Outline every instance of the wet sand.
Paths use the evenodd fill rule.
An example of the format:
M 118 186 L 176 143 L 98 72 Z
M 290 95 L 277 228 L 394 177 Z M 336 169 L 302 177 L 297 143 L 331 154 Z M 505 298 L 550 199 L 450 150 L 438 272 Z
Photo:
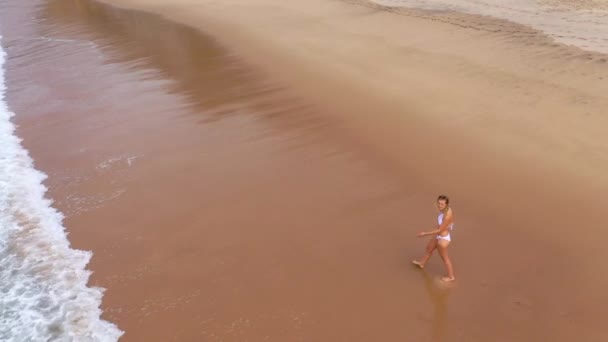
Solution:
M 324 32 L 306 14 L 281 16 L 273 6 L 256 10 L 235 0 L 208 7 L 207 17 L 193 11 L 183 16 L 183 1 L 164 6 L 164 14 L 189 22 L 197 18 L 200 31 L 147 14 L 79 0 L 52 0 L 2 4 L 2 30 L 8 54 L 8 99 L 25 146 L 47 175 L 50 194 L 64 214 L 73 246 L 93 251 L 93 284 L 107 289 L 103 302 L 105 317 L 126 332 L 121 341 L 358 341 L 381 340 L 432 341 L 535 341 L 540 339 L 601 341 L 607 338 L 601 313 L 608 299 L 602 290 L 608 282 L 602 271 L 601 215 L 605 140 L 600 139 L 601 107 L 606 100 L 601 83 L 591 82 L 606 73 L 601 57 L 591 54 L 551 59 L 570 48 L 545 46 L 539 55 L 523 49 L 521 60 L 531 64 L 510 66 L 509 55 L 495 52 L 488 64 L 477 64 L 484 56 L 449 64 L 456 57 L 439 50 L 451 48 L 430 40 L 426 51 L 415 45 L 407 60 L 412 77 L 387 78 L 387 68 L 359 64 L 359 74 L 353 72 L 354 60 L 346 53 L 337 58 L 339 49 L 318 50 L 340 29 L 328 27 L 326 39 L 312 40 Z M 457 222 L 451 248 L 459 281 L 446 288 L 437 281 L 443 269 L 436 256 L 424 273 L 410 267 L 409 260 L 420 255 L 425 244 L 414 235 L 434 225 L 434 196 L 443 191 L 453 196 Z M 358 5 L 335 2 L 325 8 L 350 20 L 353 10 L 367 29 L 385 30 L 387 26 L 373 26 L 381 20 L 387 25 L 417 25 L 427 21 Z M 382 40 L 361 36 L 355 46 L 350 34 L 342 45 L 369 51 L 370 61 Z M 487 32 L 461 45 L 458 52 L 491 47 Z M 299 17 L 302 35 L 294 36 L 295 27 L 269 35 L 279 22 Z M 543 59 L 546 73 L 571 72 L 542 80 L 545 74 L 528 74 Z M 428 71 L 435 68 L 453 76 L 450 87 Z M 475 105 L 485 110 L 469 113 L 471 96 L 484 91 Z M 407 92 L 396 97 L 388 90 L 400 81 Z M 281 44 L 298 37 L 299 50 L 288 50 Z M 231 20 L 206 20 L 231 10 Z M 236 21 L 256 27 L 248 33 L 239 30 Z M 506 32 L 498 45 L 517 43 Z M 571 126 L 563 135 L 571 140 L 556 140 L 554 133 Z M 451 38 L 471 32 L 442 32 Z M 364 19 L 368 13 L 380 15 L 381 19 Z M 390 65 L 396 58 L 374 60 Z M 439 24 L 426 22 L 430 33 Z M 590 111 L 583 121 L 577 113 Z M 555 142 L 570 143 L 567 150 Z M 519 116 L 502 117 L 508 111 Z M 491 112 L 500 104 L 504 111 Z

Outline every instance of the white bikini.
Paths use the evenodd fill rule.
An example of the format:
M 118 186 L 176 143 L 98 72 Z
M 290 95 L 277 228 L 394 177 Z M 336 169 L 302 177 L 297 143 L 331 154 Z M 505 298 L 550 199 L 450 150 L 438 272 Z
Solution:
M 436 236 L 437 239 L 442 239 L 447 241 L 451 241 L 451 237 L 450 232 L 452 231 L 453 227 L 453 223 L 451 223 L 448 227 L 449 231 L 447 235 L 446 236 L 442 236 L 438 234 Z M 444 214 L 445 213 L 441 212 L 440 213 L 438 216 L 438 222 L 439 226 L 441 226 L 443 219 Z

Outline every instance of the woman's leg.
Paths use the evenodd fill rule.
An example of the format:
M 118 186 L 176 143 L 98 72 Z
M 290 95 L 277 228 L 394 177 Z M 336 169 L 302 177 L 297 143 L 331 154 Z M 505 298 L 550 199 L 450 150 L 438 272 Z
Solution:
M 438 241 L 437 246 L 437 247 L 439 254 L 443 261 L 447 272 L 447 276 L 442 278 L 443 281 L 451 281 L 455 280 L 455 278 L 452 264 L 448 254 L 448 246 L 450 242 L 442 239 Z
M 425 265 L 431 257 L 433 252 L 437 247 L 437 239 L 434 235 L 429 241 L 427 244 L 426 248 L 426 252 L 424 256 L 419 260 L 421 261 L 417 261 L 415 260 L 411 262 L 423 269 Z

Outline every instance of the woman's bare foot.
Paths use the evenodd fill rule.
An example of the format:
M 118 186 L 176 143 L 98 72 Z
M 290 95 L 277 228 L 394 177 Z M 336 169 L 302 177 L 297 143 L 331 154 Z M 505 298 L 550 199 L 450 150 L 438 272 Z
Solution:
M 424 268 L 424 264 L 421 263 L 421 262 L 414 260 L 411 262 L 418 267 L 422 269 Z
M 451 282 L 455 280 L 455 277 L 451 277 L 445 276 L 446 277 L 442 277 L 441 280 L 445 282 Z

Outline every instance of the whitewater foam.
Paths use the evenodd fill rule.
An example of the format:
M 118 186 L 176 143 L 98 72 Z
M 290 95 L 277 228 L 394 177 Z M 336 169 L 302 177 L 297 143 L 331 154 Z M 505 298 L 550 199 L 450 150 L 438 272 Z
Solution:
M 33 162 L 28 153 L 21 145 L 21 141 L 15 134 L 15 128 L 10 120 L 13 115 L 5 100 L 6 87 L 4 66 L 6 59 L 6 52 L 0 46 L 0 341 L 96 341 L 105 342 L 116 341 L 124 334 L 115 325 L 100 318 L 103 289 L 86 286 L 91 272 L 85 268 L 93 255 L 89 252 L 71 249 L 62 223 L 63 215 L 52 207 L 52 203 L 45 195 L 47 188 L 42 184 L 47 175 L 34 169 Z

